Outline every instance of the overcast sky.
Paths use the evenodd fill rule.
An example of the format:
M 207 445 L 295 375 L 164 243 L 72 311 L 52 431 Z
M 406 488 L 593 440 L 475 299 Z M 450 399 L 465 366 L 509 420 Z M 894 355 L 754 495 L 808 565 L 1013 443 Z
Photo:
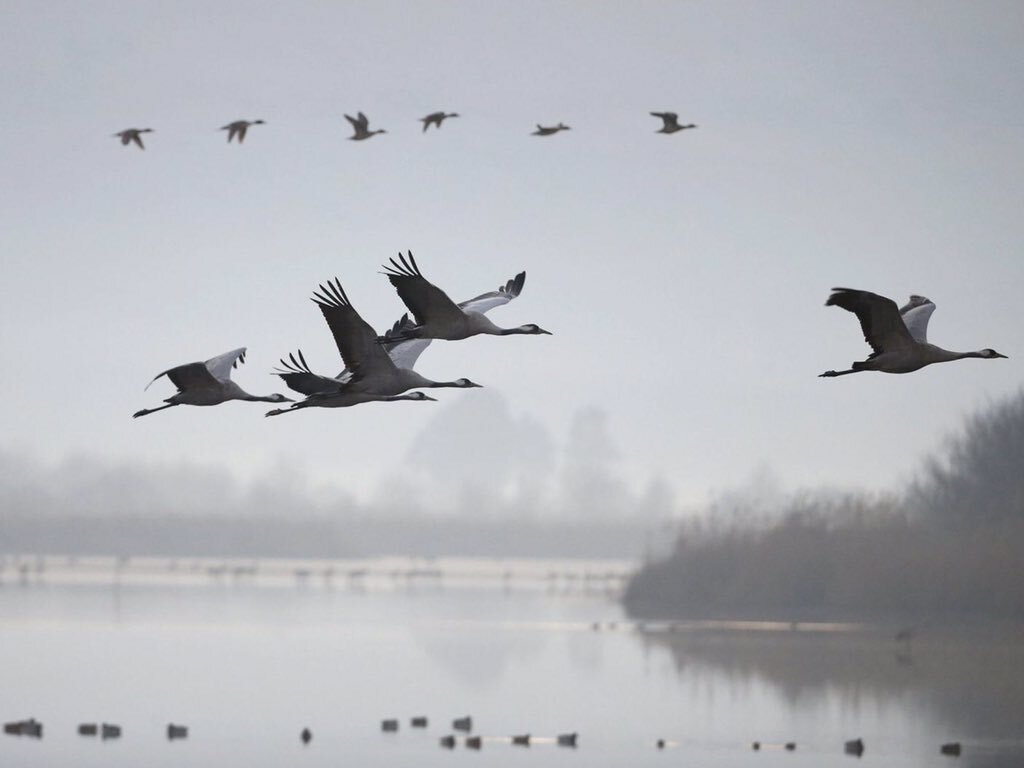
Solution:
M 696 504 L 768 466 L 785 487 L 887 488 L 905 480 L 967 413 L 1019 389 L 1024 348 L 1020 287 L 1024 264 L 1024 6 L 1017 2 L 264 2 L 6 2 L 0 5 L 2 260 L 0 318 L 4 411 L 0 448 L 48 463 L 84 455 L 115 464 L 224 466 L 244 480 L 295 473 L 364 498 L 386 496 L 415 450 L 445 452 L 425 463 L 439 489 L 471 465 L 483 490 L 515 473 L 567 472 L 590 424 L 608 444 L 594 449 L 636 489 L 662 476 L 684 504 Z M 214 408 L 178 407 L 134 421 L 130 414 L 173 393 L 166 379 L 142 390 L 158 371 L 245 345 L 250 354 L 234 379 L 254 394 L 288 391 L 270 372 L 279 357 L 301 346 L 311 366 L 332 376 L 342 368 L 332 339 L 310 296 L 317 284 L 337 275 L 362 316 L 381 331 L 405 310 L 379 268 L 391 256 L 411 248 L 425 275 L 459 301 L 494 288 L 524 268 L 528 276 L 522 297 L 490 314 L 501 326 L 535 322 L 555 334 L 434 343 L 417 368 L 435 380 L 468 376 L 487 390 L 435 390 L 438 403 L 384 403 L 263 418 L 268 403 L 230 403 Z M 823 304 L 832 286 L 864 287 L 902 300 L 917 292 L 937 302 L 929 338 L 950 349 L 996 348 L 1010 360 L 954 362 L 900 377 L 869 373 L 829 380 L 816 375 L 868 355 L 854 316 Z M 355 143 L 343 115 L 361 110 L 388 133 Z M 264 119 L 242 146 L 227 144 L 219 126 L 238 118 Z M 699 129 L 661 136 L 650 110 L 672 110 Z M 144 152 L 111 136 L 128 127 L 151 128 Z M 441 109 L 462 115 L 424 135 L 418 118 Z M 503 434 L 482 453 L 474 447 L 490 417 Z M 536 125 L 563 121 L 573 129 L 545 139 L 529 135 Z

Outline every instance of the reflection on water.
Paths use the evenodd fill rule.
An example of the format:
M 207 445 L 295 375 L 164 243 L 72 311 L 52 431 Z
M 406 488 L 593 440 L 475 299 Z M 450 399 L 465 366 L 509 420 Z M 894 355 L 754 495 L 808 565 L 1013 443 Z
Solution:
M 624 620 L 614 596 L 626 563 L 430 562 L 395 561 L 383 563 L 107 563 L 56 563 L 8 572 L 0 584 L 0 653 L 6 669 L 0 692 L 0 716 L 5 722 L 35 717 L 46 726 L 43 740 L 0 735 L 0 765 L 26 766 L 381 765 L 447 766 L 473 759 L 489 766 L 635 766 L 688 764 L 722 768 L 851 765 L 842 742 L 863 737 L 865 764 L 897 768 L 954 764 L 988 768 L 1024 765 L 1024 654 L 1019 633 L 943 633 L 923 627 L 908 640 L 894 641 L 892 631 L 857 626 L 703 622 L 635 625 Z M 471 713 L 483 754 L 438 746 L 454 718 Z M 122 725 L 123 737 L 106 741 L 78 736 L 78 724 L 104 722 Z M 188 739 L 166 740 L 168 722 L 189 726 Z M 940 743 L 962 742 L 962 758 L 939 756 Z M 577 749 L 557 746 L 558 734 L 579 732 Z M 384 718 L 398 718 L 398 733 L 381 733 Z M 409 717 L 428 716 L 428 728 L 409 728 Z M 530 734 L 530 747 L 514 745 L 511 736 Z M 308 746 L 299 738 L 304 727 L 312 734 Z
M 940 743 L 960 742 L 964 764 L 975 766 L 1024 765 L 1024 635 L 1019 628 L 920 628 L 911 639 L 897 639 L 896 634 L 874 627 L 850 627 L 848 631 L 835 631 L 835 627 L 778 625 L 771 635 L 724 629 L 697 631 L 664 631 L 645 634 L 644 642 L 651 647 L 668 651 L 679 678 L 698 679 L 709 678 L 725 690 L 742 691 L 762 685 L 772 688 L 789 709 L 813 708 L 846 712 L 858 718 L 867 710 L 881 710 L 894 706 L 917 717 L 940 740 L 933 743 L 937 756 Z M 876 744 L 897 744 L 902 734 L 880 733 Z

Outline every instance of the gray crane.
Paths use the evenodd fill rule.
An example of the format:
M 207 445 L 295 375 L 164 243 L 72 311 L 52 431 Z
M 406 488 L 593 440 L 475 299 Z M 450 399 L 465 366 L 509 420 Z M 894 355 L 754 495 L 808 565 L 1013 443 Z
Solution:
M 1007 357 L 990 348 L 966 352 L 949 351 L 927 342 L 927 324 L 936 305 L 924 296 L 912 295 L 905 307 L 899 308 L 893 300 L 867 291 L 844 288 L 833 288 L 825 306 L 837 306 L 855 314 L 859 320 L 865 339 L 873 351 L 867 360 L 853 363 L 851 369 L 840 371 L 829 370 L 819 375 L 823 377 L 834 377 L 864 371 L 879 371 L 887 373 L 910 373 L 931 364 L 969 358 L 993 359 Z
M 452 301 L 445 292 L 435 286 L 423 277 L 410 251 L 407 258 L 400 253 L 399 260 L 390 259 L 391 264 L 383 266 L 384 272 L 417 322 L 400 330 L 393 338 L 403 340 L 415 338 L 457 340 L 480 334 L 497 335 L 527 334 L 532 335 L 552 335 L 535 324 L 527 324 L 512 328 L 502 328 L 496 325 L 484 315 L 485 310 L 471 304 L 476 300 L 459 305 Z M 526 273 L 521 273 L 524 281 Z
M 230 378 L 232 369 L 244 362 L 246 347 L 227 352 L 203 362 L 195 362 L 177 366 L 160 373 L 147 385 L 146 389 L 160 377 L 165 376 L 177 387 L 178 392 L 165 400 L 166 405 L 151 409 L 142 409 L 132 415 L 136 418 L 179 405 L 211 406 L 232 400 L 241 400 L 279 403 L 294 401 L 280 394 L 261 396 L 253 395 L 246 392 Z

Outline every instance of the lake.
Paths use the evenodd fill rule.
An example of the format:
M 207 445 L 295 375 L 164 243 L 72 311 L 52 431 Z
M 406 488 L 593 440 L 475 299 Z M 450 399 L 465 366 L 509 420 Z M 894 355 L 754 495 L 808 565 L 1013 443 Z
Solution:
M 44 738 L 0 735 L 0 766 L 417 766 L 706 766 L 710 768 L 865 765 L 896 768 L 954 765 L 988 768 L 1024 765 L 1024 644 L 1019 630 L 949 632 L 918 626 L 909 640 L 895 641 L 891 628 L 842 625 L 701 622 L 638 625 L 625 620 L 616 599 L 629 563 L 564 561 L 377 560 L 356 562 L 45 559 L 6 558 L 0 571 L 0 718 L 7 722 L 33 717 L 44 724 Z M 454 718 L 471 714 L 481 750 L 438 745 Z M 78 736 L 79 723 L 117 723 L 124 730 L 119 740 Z M 866 750 L 860 759 L 843 754 L 844 741 L 863 738 Z M 169 722 L 188 725 L 188 739 L 167 742 Z M 940 743 L 961 742 L 962 757 L 940 756 Z M 579 733 L 576 749 L 554 744 L 557 734 Z M 531 746 L 513 746 L 508 737 L 530 733 Z M 385 718 L 400 720 L 396 734 L 380 731 Z M 414 715 L 430 718 L 424 730 L 409 727 Z M 298 735 L 307 726 L 314 738 L 304 747 Z

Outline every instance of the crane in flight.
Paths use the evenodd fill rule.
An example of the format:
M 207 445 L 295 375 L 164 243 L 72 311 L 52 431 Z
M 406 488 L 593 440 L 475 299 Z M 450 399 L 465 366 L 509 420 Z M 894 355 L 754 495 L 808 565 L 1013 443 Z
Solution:
M 195 362 L 177 366 L 160 373 L 147 385 L 146 389 L 159 378 L 165 376 L 177 387 L 177 393 L 163 401 L 168 404 L 156 408 L 139 410 L 132 415 L 136 418 L 179 405 L 211 406 L 232 400 L 241 400 L 279 403 L 284 402 L 294 402 L 289 398 L 277 393 L 266 396 L 250 395 L 231 379 L 231 370 L 244 362 L 246 347 L 227 352 L 203 362 Z
M 823 373 L 819 377 L 835 377 L 863 371 L 879 371 L 887 373 L 910 373 L 931 364 L 969 358 L 994 359 L 1007 357 L 990 348 L 965 352 L 957 352 L 946 350 L 927 341 L 927 325 L 936 305 L 924 296 L 912 295 L 905 307 L 899 308 L 893 300 L 871 292 L 846 288 L 833 288 L 825 306 L 837 306 L 857 315 L 865 340 L 874 351 L 866 360 L 853 363 L 851 369 L 840 371 L 831 370 Z
M 527 334 L 531 335 L 552 335 L 535 324 L 527 324 L 512 328 L 502 328 L 496 325 L 485 316 L 486 309 L 479 305 L 474 306 L 474 302 L 485 298 L 480 297 L 460 305 L 452 301 L 446 293 L 425 279 L 421 273 L 410 251 L 407 258 L 399 253 L 399 262 L 392 258 L 390 265 L 384 265 L 385 274 L 415 319 L 416 324 L 403 328 L 394 338 L 400 340 L 416 338 L 428 339 L 461 340 L 478 334 L 499 335 Z M 526 273 L 521 273 L 524 281 Z

